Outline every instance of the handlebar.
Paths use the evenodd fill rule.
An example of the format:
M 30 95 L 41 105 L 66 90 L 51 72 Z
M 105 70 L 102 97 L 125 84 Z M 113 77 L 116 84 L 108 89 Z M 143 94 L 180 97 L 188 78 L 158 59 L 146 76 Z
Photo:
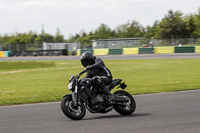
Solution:
M 78 74 L 80 75 L 80 76 L 88 71 L 84 70 Z
M 88 71 L 84 70 L 83 71 L 79 73 L 79 74 L 75 77 L 79 79 L 79 77 L 83 74 L 87 72 Z

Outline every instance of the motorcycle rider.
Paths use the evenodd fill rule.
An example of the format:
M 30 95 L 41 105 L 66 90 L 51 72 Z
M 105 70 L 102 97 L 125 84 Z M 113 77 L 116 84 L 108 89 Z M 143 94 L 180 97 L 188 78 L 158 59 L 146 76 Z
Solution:
M 91 52 L 84 52 L 81 56 L 81 62 L 87 72 L 85 79 L 86 78 L 92 78 L 94 83 L 101 89 L 102 89 L 103 93 L 107 95 L 108 97 L 108 101 L 110 102 L 114 100 L 114 94 L 111 94 L 107 88 L 106 89 L 106 85 L 110 84 L 112 81 L 112 75 L 110 71 L 105 65 L 102 59 L 100 58 L 95 57 Z

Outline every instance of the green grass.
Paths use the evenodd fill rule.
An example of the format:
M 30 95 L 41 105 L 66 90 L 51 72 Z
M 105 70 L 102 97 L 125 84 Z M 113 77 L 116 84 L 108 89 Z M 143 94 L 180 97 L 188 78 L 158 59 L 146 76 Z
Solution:
M 5 62 L 0 62 L 0 71 L 4 71 L 2 70 L 7 71 L 12 70 L 25 69 L 40 68 L 44 68 L 51 67 L 55 66 L 55 63 L 53 62 L 41 62 L 29 61 L 23 62 L 19 61 L 17 62 L 13 62 L 3 61 Z
M 72 74 L 77 75 L 83 68 L 81 65 L 80 61 L 24 61 L 17 62 L 12 61 L 8 62 L 0 62 L 0 105 L 20 104 L 53 101 L 58 101 L 62 99 L 62 96 L 69 92 L 67 88 L 68 80 Z M 167 59 L 165 60 L 106 60 L 105 62 L 106 66 L 110 69 L 112 73 L 114 78 L 120 78 L 126 81 L 126 83 L 128 86 L 126 90 L 132 94 L 140 94 L 162 92 L 176 91 L 196 89 L 200 89 L 200 59 Z

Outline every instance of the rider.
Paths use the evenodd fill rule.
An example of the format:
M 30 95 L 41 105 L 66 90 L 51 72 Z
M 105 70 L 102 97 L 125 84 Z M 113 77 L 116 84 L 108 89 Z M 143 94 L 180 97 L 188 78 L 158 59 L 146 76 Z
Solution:
M 110 93 L 108 89 L 107 90 L 106 85 L 110 84 L 112 81 L 112 75 L 110 71 L 105 65 L 102 59 L 98 58 L 97 58 L 90 52 L 84 52 L 81 57 L 81 62 L 87 72 L 85 79 L 86 78 L 93 78 L 94 84 L 95 82 L 98 86 L 98 87 L 102 89 L 104 94 L 106 94 L 108 97 L 108 101 L 110 102 L 114 100 L 114 95 Z

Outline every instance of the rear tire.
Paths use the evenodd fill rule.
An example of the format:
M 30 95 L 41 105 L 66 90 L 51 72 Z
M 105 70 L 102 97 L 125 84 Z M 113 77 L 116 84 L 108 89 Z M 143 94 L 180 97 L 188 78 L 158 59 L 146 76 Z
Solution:
M 83 102 L 80 102 L 80 106 L 79 104 L 78 107 L 74 108 L 76 107 L 73 107 L 72 97 L 71 96 L 67 96 L 63 98 L 61 102 L 61 108 L 64 114 L 69 118 L 73 120 L 78 120 L 82 119 L 85 115 L 86 114 L 86 110 Z
M 134 112 L 136 108 L 136 104 L 134 99 L 128 92 L 120 90 L 121 91 L 117 91 L 113 94 L 124 97 L 128 100 L 130 101 L 125 103 L 127 104 L 125 105 L 117 104 L 113 105 L 114 108 L 116 112 L 117 112 L 122 115 L 130 115 Z

